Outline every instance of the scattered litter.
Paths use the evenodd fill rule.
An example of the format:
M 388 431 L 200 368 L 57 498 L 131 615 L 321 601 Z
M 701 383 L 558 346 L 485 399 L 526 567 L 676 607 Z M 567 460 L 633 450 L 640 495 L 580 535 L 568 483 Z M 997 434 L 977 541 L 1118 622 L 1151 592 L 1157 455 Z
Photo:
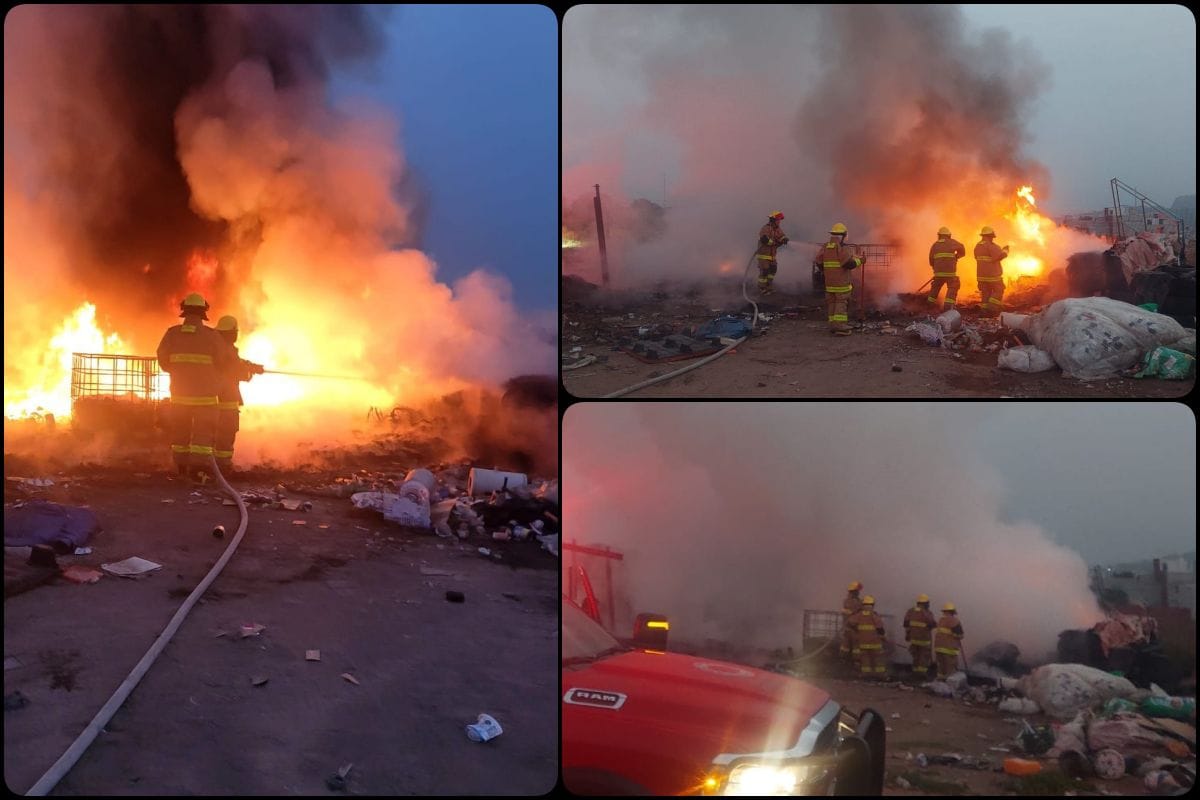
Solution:
M 1105 780 L 1117 780 L 1125 774 L 1125 758 L 1122 753 L 1114 749 L 1104 749 L 1096 753 L 1092 761 L 1097 776 Z
M 351 496 L 351 501 L 357 508 L 377 511 L 382 513 L 385 519 L 407 526 L 427 529 L 431 527 L 430 510 L 427 492 L 424 503 L 414 502 L 410 497 L 386 492 L 377 491 L 357 493 Z M 418 485 L 417 489 L 425 489 Z
M 303 520 L 294 520 L 290 523 L 294 526 L 307 526 L 307 521 Z
M 419 571 L 422 576 L 441 576 L 450 577 L 459 575 L 459 573 L 447 570 L 422 566 Z
M 1164 736 L 1140 724 L 1136 718 L 1121 717 L 1112 719 L 1095 719 L 1087 727 L 1086 741 L 1088 748 L 1094 751 L 1109 749 L 1113 749 L 1132 756 L 1146 756 L 1159 754 L 1164 747 Z
M 1012 752 L 1010 748 L 1002 746 L 990 746 L 988 749 L 991 751 L 1002 753 L 1007 753 Z
M 931 322 L 913 322 L 905 328 L 905 333 L 910 333 L 921 339 L 926 344 L 932 346 L 941 346 L 943 339 L 943 332 L 941 328 Z
M 331 526 L 330 525 L 326 523 L 322 523 L 317 526 L 320 529 L 327 529 Z
M 25 707 L 30 704 L 28 698 L 23 695 L 20 690 L 17 690 L 4 696 L 4 711 L 6 712 L 20 709 Z
M 1053 747 L 1056 741 L 1056 737 L 1052 728 L 1047 725 L 1040 725 L 1035 728 L 1026 723 L 1018 738 L 1024 752 L 1030 755 L 1040 755 L 1045 753 Z
M 956 332 L 962 328 L 962 318 L 960 313 L 954 309 L 950 309 L 938 316 L 935 320 L 936 324 L 946 333 Z
M 500 529 L 492 533 L 493 540 L 498 541 L 507 541 L 511 538 L 511 534 L 508 529 Z
M 336 791 L 340 791 L 346 788 L 348 776 L 354 764 L 347 764 L 339 769 L 335 774 L 330 776 L 325 779 L 326 784 L 329 789 Z
M 305 650 L 305 660 L 308 661 L 317 662 L 321 661 L 321 657 L 320 650 Z
M 91 547 L 76 547 L 74 551 L 74 555 L 88 555 L 92 554 L 93 550 Z
M 256 676 L 251 679 L 252 685 L 256 687 L 264 685 L 269 681 L 269 677 L 260 676 Z
M 216 538 L 220 539 L 224 538 L 225 533 L 225 529 L 223 525 L 216 525 L 212 530 L 212 535 Z
M 557 557 L 559 556 L 559 548 L 560 534 L 552 534 L 554 535 L 536 536 L 543 549 Z
M 480 714 L 476 723 L 471 725 L 466 725 L 466 734 L 471 741 L 478 742 L 484 742 L 499 736 L 503 731 L 500 725 L 494 718 L 487 714 Z
M 890 715 L 892 719 L 900 719 L 901 717 L 899 713 L 894 712 Z
M 7 480 L 18 483 L 24 486 L 36 488 L 47 488 L 55 485 L 55 480 L 48 478 L 27 478 L 14 476 L 7 478 Z
M 175 503 L 175 499 L 164 499 L 160 501 L 163 504 L 171 504 Z
M 222 506 L 237 506 L 236 502 L 225 497 L 222 501 Z
M 360 683 L 354 676 L 347 672 L 348 673 L 341 673 L 340 677 L 349 682 L 355 685 L 360 685 Z
M 1036 702 L 1027 698 L 1011 697 L 1000 702 L 998 706 L 998 710 L 1005 713 L 1029 715 L 1041 713 L 1041 709 Z
M 240 638 L 254 637 L 259 636 L 266 626 L 258 623 L 245 623 L 240 626 Z
M 1042 372 L 1054 369 L 1056 365 L 1049 353 L 1032 345 L 1024 345 L 1000 350 L 998 357 L 997 367 L 1025 373 L 1031 373 Z
M 1143 783 L 1146 789 L 1156 794 L 1177 794 L 1183 787 L 1174 778 L 1170 773 L 1164 770 L 1155 770 L 1149 772 L 1144 776 Z
M 447 590 L 445 596 L 447 601 L 455 603 L 461 603 L 465 602 L 465 596 L 461 591 Z
M 907 789 L 912 789 L 912 784 L 907 780 L 901 776 L 895 779 L 895 783 L 898 788 Z
M 1187 720 L 1195 718 L 1195 698 L 1152 696 L 1142 701 L 1140 708 L 1142 712 L 1148 716 L 1158 718 L 1162 717 L 1181 720 Z
M 954 691 L 950 684 L 944 681 L 933 681 L 925 686 L 931 694 L 941 697 L 953 697 Z
M 1195 357 L 1186 353 L 1166 347 L 1157 347 L 1145 355 L 1140 369 L 1132 375 L 1136 378 L 1153 377 L 1169 380 L 1187 380 L 1195 371 Z
M 70 553 L 77 547 L 84 546 L 90 537 L 101 530 L 98 519 L 89 508 L 67 506 L 43 500 L 33 500 L 6 508 L 3 515 L 4 545 L 8 547 L 51 545 L 63 553 Z
M 121 561 L 108 564 L 102 564 L 101 568 L 109 573 L 123 577 L 134 578 L 161 568 L 163 565 L 138 557 L 131 557 Z
M 487 556 L 491 556 L 491 550 L 487 548 L 483 547 L 479 547 L 478 552 L 482 555 Z
M 1004 758 L 1003 765 L 1003 771 L 1007 774 L 1018 776 L 1033 775 L 1042 772 L 1042 766 L 1039 762 L 1015 757 Z
M 62 577 L 71 582 L 77 584 L 92 584 L 98 582 L 103 575 L 97 570 L 79 565 L 73 565 L 63 569 L 61 573 Z

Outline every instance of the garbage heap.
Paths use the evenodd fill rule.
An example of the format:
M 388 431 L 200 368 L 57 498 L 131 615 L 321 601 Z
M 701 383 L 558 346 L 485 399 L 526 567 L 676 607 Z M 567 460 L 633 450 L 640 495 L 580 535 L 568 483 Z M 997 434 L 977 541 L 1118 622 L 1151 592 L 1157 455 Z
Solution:
M 1025 758 L 1004 758 L 1003 771 L 1019 775 L 1034 774 L 1054 764 L 1070 778 L 1117 780 L 1129 774 L 1141 778 L 1148 791 L 1165 794 L 1181 792 L 1194 784 L 1196 768 L 1195 697 L 1172 696 L 1155 684 L 1140 689 L 1126 678 L 1086 665 L 1057 663 L 1040 666 L 1017 679 L 992 666 L 973 662 L 968 671 L 922 685 L 932 694 L 968 704 L 994 704 L 999 712 L 1016 715 L 1012 721 L 1019 726 L 1013 746 Z M 1037 724 L 1039 716 L 1050 721 Z

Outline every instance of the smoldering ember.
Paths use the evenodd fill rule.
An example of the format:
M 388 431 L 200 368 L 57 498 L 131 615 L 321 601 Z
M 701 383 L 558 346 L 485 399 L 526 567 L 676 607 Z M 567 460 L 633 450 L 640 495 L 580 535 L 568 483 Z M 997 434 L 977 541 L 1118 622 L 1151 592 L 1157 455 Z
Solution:
M 1024 38 L 1034 13 L 1008 15 L 1003 28 L 973 24 L 970 6 L 832 6 L 781 9 L 769 6 L 578 9 L 564 23 L 562 252 L 564 385 L 574 396 L 773 397 L 1179 397 L 1194 385 L 1195 274 L 1194 99 L 1164 104 L 1159 129 L 1170 128 L 1171 148 L 1145 127 L 1135 137 L 1110 137 L 1096 154 L 1096 129 L 1061 115 L 1047 119 L 1059 55 L 1075 69 L 1118 69 L 1101 43 L 1073 42 L 1070 53 L 1041 52 Z M 1094 77 L 1068 104 L 1106 107 L 1105 79 Z M 1162 164 L 1176 164 L 1182 176 L 1169 189 L 1147 189 L 1148 172 L 1160 177 Z M 1080 141 L 1081 154 L 1034 157 L 1038 143 Z M 1085 154 L 1092 169 L 1079 178 Z
M 441 195 L 404 147 L 398 108 L 356 96 L 334 79 L 351 73 L 377 80 L 428 81 L 428 75 L 396 75 L 388 66 L 402 28 L 407 48 L 441 47 L 416 40 L 465 12 L 433 7 L 406 18 L 379 6 L 23 6 L 9 13 L 5 24 L 4 505 L 5 551 L 5 779 L 14 792 L 104 794 L 536 794 L 552 789 L 558 772 L 554 655 L 558 639 L 558 420 L 552 315 L 527 307 L 505 262 L 440 265 L 421 246 L 438 228 L 430 208 Z M 464 37 L 501 40 L 469 21 L 456 27 Z M 520 28 L 522 11 L 500 9 L 495 20 Z

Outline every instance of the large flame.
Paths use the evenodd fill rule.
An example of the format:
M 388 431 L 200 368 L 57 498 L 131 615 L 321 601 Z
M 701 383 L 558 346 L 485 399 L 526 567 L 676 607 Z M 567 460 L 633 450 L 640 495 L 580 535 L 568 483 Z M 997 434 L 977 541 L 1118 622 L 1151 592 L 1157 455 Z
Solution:
M 126 347 L 121 337 L 115 333 L 105 334 L 96 323 L 96 306 L 89 302 L 84 302 L 59 325 L 49 339 L 44 350 L 30 354 L 24 366 L 23 379 L 11 379 L 6 375 L 4 390 L 4 416 L 9 417 L 24 417 L 39 414 L 52 414 L 57 418 L 68 418 L 71 412 L 71 374 L 74 353 L 111 354 L 125 354 Z M 107 388 L 102 383 L 98 388 L 102 391 Z
M 574 233 L 570 231 L 567 227 L 563 226 L 561 230 L 561 249 L 572 249 L 581 247 L 583 243 Z

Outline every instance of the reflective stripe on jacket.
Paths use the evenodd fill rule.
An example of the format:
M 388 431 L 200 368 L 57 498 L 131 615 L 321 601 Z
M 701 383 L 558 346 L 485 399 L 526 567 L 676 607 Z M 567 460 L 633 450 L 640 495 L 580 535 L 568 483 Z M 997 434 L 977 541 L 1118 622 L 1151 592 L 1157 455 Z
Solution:
M 929 257 L 929 264 L 933 269 L 935 277 L 955 277 L 958 259 L 966 256 L 965 245 L 949 237 L 945 237 L 937 240 L 931 247 Z

